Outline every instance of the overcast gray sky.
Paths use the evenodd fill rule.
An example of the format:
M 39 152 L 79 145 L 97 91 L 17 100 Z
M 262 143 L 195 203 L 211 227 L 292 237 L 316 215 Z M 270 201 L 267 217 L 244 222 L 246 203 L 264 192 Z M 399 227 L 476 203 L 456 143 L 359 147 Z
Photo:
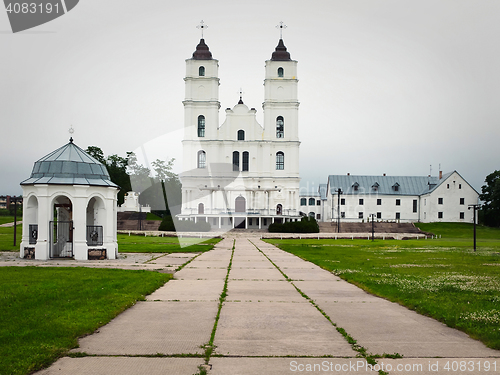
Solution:
M 156 144 L 163 145 L 154 155 L 164 159 L 176 156 L 180 146 L 179 129 L 183 128 L 183 111 L 185 59 L 190 58 L 200 38 L 197 26 L 202 18 L 207 25 L 205 39 L 214 57 L 219 60 L 221 113 L 220 124 L 224 121 L 224 109 L 236 105 L 241 86 L 245 105 L 257 108 L 257 119 L 262 123 L 264 65 L 278 43 L 279 31 L 274 27 L 282 20 L 288 26 L 282 36 L 292 58 L 298 61 L 302 184 L 325 183 L 329 174 L 410 175 L 427 175 L 432 163 L 432 174 L 437 176 L 439 163 L 444 172 L 456 170 L 479 191 L 485 176 L 500 167 L 500 0 L 366 0 L 252 1 L 82 0 L 74 9 L 55 21 L 12 35 L 6 12 L 0 11 L 0 82 L 1 160 L 0 195 L 21 193 L 20 182 L 29 177 L 35 161 L 68 142 L 68 127 L 73 126 L 75 143 L 84 149 L 90 145 L 100 146 L 105 154 L 120 154 Z

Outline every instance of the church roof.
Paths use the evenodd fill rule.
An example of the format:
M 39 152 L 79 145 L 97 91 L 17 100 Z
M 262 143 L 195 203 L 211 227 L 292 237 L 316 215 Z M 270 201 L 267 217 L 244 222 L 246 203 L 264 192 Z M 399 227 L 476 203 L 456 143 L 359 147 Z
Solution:
M 291 61 L 290 54 L 287 50 L 286 46 L 284 44 L 283 40 L 280 38 L 279 42 L 275 50 L 272 54 L 271 60 L 274 61 Z
M 204 39 L 202 38 L 196 48 L 196 50 L 193 54 L 192 58 L 196 60 L 210 60 L 212 59 L 212 55 L 209 49 L 208 45 L 206 45 Z
M 343 194 L 352 195 L 361 194 L 398 195 L 402 196 L 411 195 L 417 196 L 431 192 L 454 172 L 443 175 L 441 180 L 437 177 L 417 176 L 374 176 L 352 175 L 330 175 L 328 179 L 331 194 L 335 194 L 334 191 L 340 188 Z
M 119 187 L 110 180 L 109 174 L 105 166 L 73 143 L 72 137 L 69 143 L 59 148 L 35 162 L 30 178 L 22 182 L 21 185 L 44 184 L 83 185 Z

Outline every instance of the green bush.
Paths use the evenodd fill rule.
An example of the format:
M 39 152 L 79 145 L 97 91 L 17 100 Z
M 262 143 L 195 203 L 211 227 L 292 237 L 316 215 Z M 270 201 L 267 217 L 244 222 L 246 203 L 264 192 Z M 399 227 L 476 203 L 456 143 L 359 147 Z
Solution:
M 269 226 L 268 231 L 274 233 L 319 233 L 319 227 L 317 222 L 314 218 L 309 216 L 304 216 L 306 217 L 302 217 L 301 221 L 280 223 L 274 223 Z
M 0 216 L 14 216 L 14 206 L 12 203 L 12 207 L 9 209 L 0 209 Z M 22 206 L 21 208 L 18 204 L 17 216 L 19 219 L 20 221 L 22 218 Z
M 171 216 L 165 216 L 162 221 L 159 227 L 159 231 L 167 231 L 190 232 L 207 232 L 211 230 L 211 226 L 208 222 L 200 221 L 196 223 L 193 221 L 181 221 Z

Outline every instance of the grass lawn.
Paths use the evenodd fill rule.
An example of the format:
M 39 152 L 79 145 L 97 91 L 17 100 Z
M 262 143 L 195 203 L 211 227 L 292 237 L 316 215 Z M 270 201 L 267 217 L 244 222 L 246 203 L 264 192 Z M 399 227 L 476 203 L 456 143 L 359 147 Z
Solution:
M 16 232 L 16 240 L 17 244 L 14 247 L 13 238 L 13 234 L 14 230 L 13 227 L 0 227 L 0 251 L 19 251 L 21 241 L 22 237 L 22 225 L 18 225 Z
M 21 267 L 1 267 L 0 275 L 0 374 L 24 375 L 47 366 L 72 348 L 77 347 L 77 337 L 89 334 L 108 322 L 117 315 L 164 284 L 172 276 L 168 274 L 146 271 L 130 271 L 111 269 Z
M 117 234 L 119 252 L 127 253 L 134 252 L 157 253 L 190 252 L 204 252 L 212 249 L 214 245 L 220 241 L 220 238 L 207 239 L 200 243 L 200 238 L 182 238 L 184 244 L 192 244 L 191 246 L 183 247 L 180 246 L 177 237 L 147 237 L 139 235 Z M 17 246 L 13 244 L 13 227 L 0 227 L 0 251 L 19 251 L 19 247 L 22 239 L 22 225 L 17 226 Z
M 0 216 L 0 225 L 3 224 L 7 223 L 14 222 L 14 216 Z M 23 221 L 22 220 L 22 216 L 18 216 L 17 218 L 17 222 Z
M 201 243 L 199 238 L 182 238 L 183 244 L 193 244 L 186 247 L 181 247 L 177 237 L 157 237 L 138 235 L 118 234 L 118 248 L 120 253 L 134 252 L 157 253 L 197 252 L 204 252 L 212 249 L 214 245 L 220 241 L 220 238 L 214 238 L 205 240 Z
M 148 212 L 146 218 L 146 220 L 152 220 L 161 221 L 162 219 L 162 218 L 150 212 Z
M 500 229 L 478 227 L 478 251 L 473 253 L 472 244 L 472 224 L 433 223 L 418 225 L 424 230 L 443 236 L 434 240 L 407 240 L 403 241 L 389 240 L 384 241 L 352 240 L 266 240 L 293 254 L 312 262 L 371 293 L 401 304 L 445 323 L 449 326 L 460 329 L 494 349 L 500 349 Z

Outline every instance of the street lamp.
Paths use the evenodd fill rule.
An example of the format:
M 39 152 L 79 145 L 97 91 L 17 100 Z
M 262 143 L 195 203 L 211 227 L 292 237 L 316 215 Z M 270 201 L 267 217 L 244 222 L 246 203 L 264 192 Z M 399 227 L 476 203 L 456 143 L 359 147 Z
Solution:
M 473 215 L 474 231 L 474 251 L 476 251 L 476 211 L 482 206 L 479 204 L 473 204 L 468 206 L 469 211 L 472 207 L 473 211 Z
M 337 222 L 337 232 L 340 233 L 340 217 L 341 219 L 340 210 L 340 196 L 342 193 L 341 187 L 334 191 L 338 194 L 338 208 L 337 217 L 338 215 Z
M 22 201 L 23 200 L 21 196 L 19 197 L 11 197 L 10 200 L 11 203 L 14 202 L 14 239 L 13 243 L 14 247 L 17 245 L 17 237 L 16 239 L 17 231 L 17 203 Z
M 374 222 L 375 214 L 371 214 L 369 215 L 372 219 L 372 241 L 374 241 Z

